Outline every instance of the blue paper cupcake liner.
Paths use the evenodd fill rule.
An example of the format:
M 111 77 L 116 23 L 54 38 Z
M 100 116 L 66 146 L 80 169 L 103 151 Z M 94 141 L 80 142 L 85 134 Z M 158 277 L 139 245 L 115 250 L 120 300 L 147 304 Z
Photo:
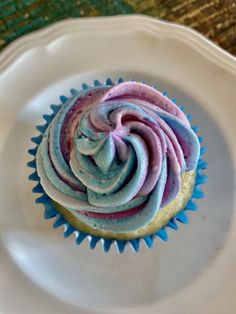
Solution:
M 89 234 L 83 232 L 75 228 L 67 221 L 64 218 L 55 208 L 50 197 L 48 197 L 40 183 L 40 179 L 37 173 L 36 164 L 36 155 L 38 147 L 42 140 L 45 131 L 50 123 L 64 103 L 73 95 L 78 91 L 75 88 L 70 90 L 71 95 L 68 97 L 64 96 L 60 96 L 61 104 L 57 105 L 52 104 L 50 107 L 53 113 L 43 115 L 46 124 L 35 126 L 39 133 L 37 137 L 32 137 L 31 140 L 36 146 L 28 150 L 28 152 L 33 158 L 29 163 L 28 161 L 27 166 L 34 169 L 33 173 L 29 176 L 29 180 L 35 181 L 36 185 L 32 190 L 35 193 L 42 194 L 34 201 L 38 204 L 43 204 L 45 208 L 44 213 L 44 219 L 54 219 L 53 228 L 57 228 L 64 225 L 64 237 L 66 238 L 75 233 L 76 237 L 75 241 L 77 245 L 81 244 L 87 237 L 89 240 L 89 245 L 91 249 L 94 249 L 99 241 L 101 240 L 104 252 L 108 252 L 113 244 L 115 244 L 119 253 L 123 253 L 128 243 L 134 251 L 138 253 L 140 246 L 140 240 L 143 240 L 147 247 L 151 248 L 153 245 L 155 237 L 165 242 L 169 241 L 167 232 L 168 228 L 175 230 L 179 229 L 178 223 L 188 224 L 189 220 L 187 215 L 188 211 L 197 211 L 198 207 L 194 199 L 205 198 L 204 193 L 201 189 L 201 185 L 208 181 L 208 177 L 203 172 L 208 166 L 207 162 L 202 159 L 203 156 L 206 151 L 206 147 L 202 146 L 203 138 L 198 136 L 199 141 L 201 145 L 200 156 L 197 166 L 197 172 L 195 184 L 191 198 L 188 202 L 184 209 L 168 222 L 165 226 L 154 233 L 154 234 L 130 240 L 125 240 L 107 239 Z M 100 83 L 98 80 L 94 80 L 94 86 L 104 85 L 109 86 L 113 85 L 112 79 L 108 78 L 104 84 Z M 199 130 L 199 126 L 192 126 L 192 130 L 197 134 Z M 82 85 L 82 89 L 86 90 L 92 87 L 84 83 Z M 120 77 L 116 82 L 116 84 L 122 83 L 124 80 Z M 187 113 L 187 118 L 191 123 L 192 116 Z M 164 90 L 163 95 L 168 96 L 168 92 Z M 181 110 L 185 111 L 184 106 L 180 105 Z M 170 99 L 176 104 L 176 98 Z M 154 85 L 153 87 L 157 89 Z

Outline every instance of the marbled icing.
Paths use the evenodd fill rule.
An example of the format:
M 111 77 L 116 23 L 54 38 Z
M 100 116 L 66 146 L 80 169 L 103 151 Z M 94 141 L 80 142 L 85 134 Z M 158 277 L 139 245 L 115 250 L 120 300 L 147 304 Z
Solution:
M 176 199 L 181 189 L 181 175 L 195 169 L 199 158 L 200 146 L 197 136 L 192 130 L 187 117 L 175 103 L 158 91 L 146 84 L 135 82 L 126 82 L 115 85 L 94 87 L 82 92 L 78 92 L 65 103 L 50 124 L 38 149 L 37 156 L 37 170 L 40 177 L 40 182 L 48 196 L 65 208 L 85 225 L 94 229 L 122 233 L 134 232 L 150 224 L 158 212 L 165 211 L 165 207 Z

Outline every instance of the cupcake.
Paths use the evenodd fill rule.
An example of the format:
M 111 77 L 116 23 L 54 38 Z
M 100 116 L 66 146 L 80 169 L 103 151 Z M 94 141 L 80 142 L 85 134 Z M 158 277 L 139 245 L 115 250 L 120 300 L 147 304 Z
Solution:
M 117 244 L 118 249 L 121 253 L 128 242 L 137 252 L 140 239 L 144 240 L 148 247 L 152 246 L 154 237 L 157 236 L 163 240 L 168 240 L 166 228 L 178 229 L 176 220 L 187 223 L 186 211 L 198 209 L 192 197 L 200 198 L 204 196 L 199 186 L 208 178 L 201 172 L 207 165 L 200 157 L 204 150 L 200 148 L 201 139 L 196 134 L 197 128 L 192 128 L 189 119 L 175 102 L 154 88 L 140 82 L 119 80 L 115 85 L 109 78 L 104 85 L 95 80 L 93 87 L 83 84 L 81 91 L 72 90 L 69 98 L 61 96 L 62 105 L 52 105 L 53 115 L 44 115 L 45 125 L 36 127 L 41 134 L 31 140 L 38 145 L 28 152 L 36 157 L 28 164 L 36 170 L 29 178 L 38 182 L 33 191 L 42 194 L 35 202 L 45 204 L 45 218 L 56 217 L 54 227 L 65 225 L 65 237 L 75 232 L 77 245 L 89 235 L 90 247 L 94 248 L 98 241 L 102 240 L 105 251 L 108 251 L 113 242 Z

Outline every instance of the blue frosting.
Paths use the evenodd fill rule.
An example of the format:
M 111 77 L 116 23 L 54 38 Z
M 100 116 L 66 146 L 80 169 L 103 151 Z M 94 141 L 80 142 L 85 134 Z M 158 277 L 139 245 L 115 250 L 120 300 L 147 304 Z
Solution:
M 100 218 L 98 219 L 77 214 L 80 220 L 86 224 L 92 227 L 96 226 L 98 224 L 105 230 L 112 230 L 115 232 L 128 232 L 136 230 L 144 225 L 148 224 L 153 218 L 157 212 L 160 208 L 161 203 L 167 177 L 167 173 L 166 158 L 163 163 L 163 166 L 160 177 L 156 186 L 155 187 L 153 192 L 149 198 L 143 210 L 132 217 L 122 218 L 118 220 L 109 220 L 109 221 Z

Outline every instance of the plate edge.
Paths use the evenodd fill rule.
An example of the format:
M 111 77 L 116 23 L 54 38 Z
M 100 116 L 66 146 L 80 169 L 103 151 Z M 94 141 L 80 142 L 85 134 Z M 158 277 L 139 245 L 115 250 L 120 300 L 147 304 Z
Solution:
M 104 31 L 107 29 L 115 28 L 115 22 L 119 24 L 119 29 L 124 31 L 128 25 L 132 32 L 139 30 L 141 25 L 145 31 L 150 31 L 150 28 L 162 37 L 166 35 L 170 37 L 174 35 L 180 38 L 178 35 L 181 34 L 181 41 L 192 46 L 198 45 L 198 47 L 203 49 L 200 53 L 206 57 L 206 53 L 210 53 L 216 58 L 212 61 L 218 65 L 222 66 L 222 62 L 232 72 L 236 75 L 236 57 L 227 52 L 197 31 L 185 26 L 151 17 L 139 14 L 133 14 L 131 15 L 120 15 L 105 17 L 101 16 L 97 17 L 71 18 L 65 19 L 57 22 L 28 34 L 23 35 L 15 40 L 2 50 L 0 54 L 0 74 L 4 72 L 9 66 L 28 51 L 38 45 L 46 47 L 52 44 L 52 41 L 56 40 L 62 36 L 64 31 L 78 31 L 79 27 L 87 25 L 86 31 L 88 31 L 88 23 L 91 28 L 95 26 L 102 29 L 106 25 Z M 133 23 L 135 19 L 137 23 Z M 108 23 L 110 27 L 106 27 Z

